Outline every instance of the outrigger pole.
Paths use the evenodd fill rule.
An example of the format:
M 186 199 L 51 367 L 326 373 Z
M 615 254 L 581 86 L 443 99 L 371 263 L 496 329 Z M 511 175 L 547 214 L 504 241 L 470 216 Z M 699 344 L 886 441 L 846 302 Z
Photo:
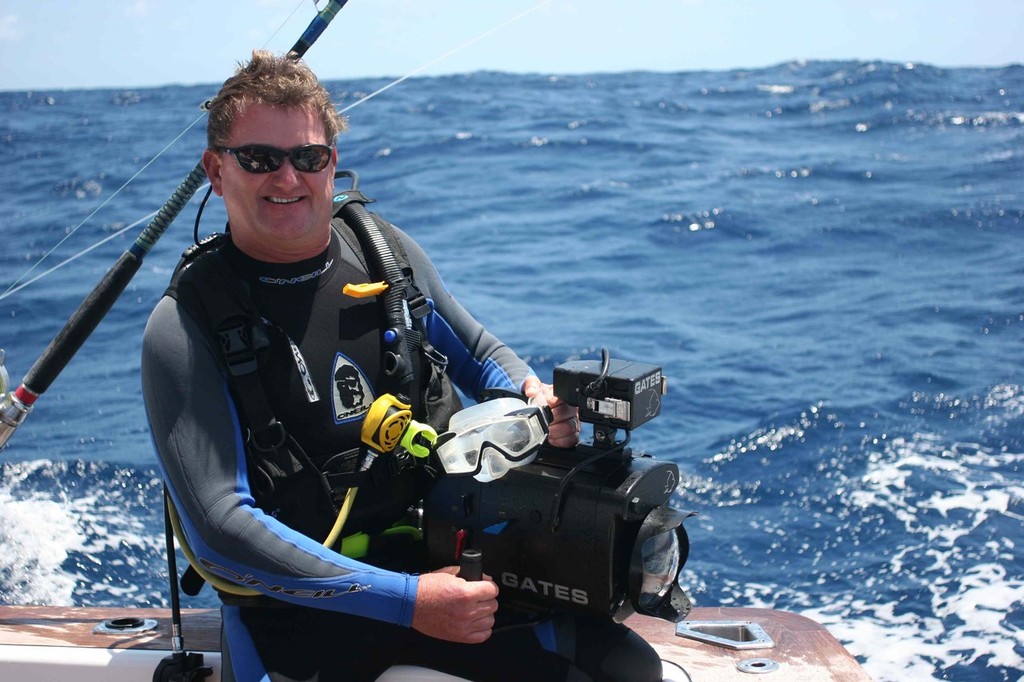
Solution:
M 32 366 L 17 389 L 6 394 L 4 374 L 0 374 L 0 451 L 4 448 L 16 428 L 24 421 L 37 399 L 45 392 L 74 356 L 121 295 L 140 267 L 144 258 L 207 178 L 202 163 L 198 162 L 127 251 L 126 250 L 86 298 Z M 324 9 L 320 11 L 288 53 L 289 58 L 299 59 L 319 37 L 348 0 L 330 0 Z

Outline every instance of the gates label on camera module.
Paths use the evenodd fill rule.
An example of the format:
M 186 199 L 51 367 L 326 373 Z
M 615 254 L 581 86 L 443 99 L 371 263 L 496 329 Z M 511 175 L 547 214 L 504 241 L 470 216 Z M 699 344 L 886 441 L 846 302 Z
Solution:
M 540 595 L 549 598 L 581 605 L 589 605 L 589 597 L 586 591 L 581 589 L 558 584 L 525 576 L 521 577 L 511 572 L 502 572 L 501 581 L 504 586 Z
M 644 378 L 636 382 L 634 392 L 636 396 L 641 396 L 646 393 L 647 394 L 642 401 L 638 398 L 636 407 L 642 411 L 641 414 L 644 421 L 654 418 L 660 414 L 661 402 L 661 397 L 664 385 L 661 370 Z

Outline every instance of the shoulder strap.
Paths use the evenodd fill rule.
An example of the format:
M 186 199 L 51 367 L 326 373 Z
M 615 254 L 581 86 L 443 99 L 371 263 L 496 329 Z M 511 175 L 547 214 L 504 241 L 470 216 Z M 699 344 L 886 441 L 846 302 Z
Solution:
M 383 357 L 383 367 L 385 376 L 390 385 L 389 392 L 398 395 L 412 396 L 415 385 L 415 350 L 407 346 L 407 330 L 412 328 L 407 298 L 408 282 L 408 267 L 400 267 L 395 251 L 380 226 L 386 222 L 372 216 L 364 206 L 372 201 L 358 190 L 358 177 L 353 171 L 341 170 L 334 176 L 351 178 L 351 187 L 336 194 L 333 199 L 335 207 L 334 217 L 340 217 L 351 227 L 369 264 L 372 277 L 381 279 L 386 285 L 378 298 L 384 312 Z
M 241 405 L 247 425 L 251 430 L 254 445 L 262 450 L 272 450 L 281 446 L 285 438 L 284 430 L 275 418 L 269 406 L 258 375 L 259 357 L 269 346 L 269 340 L 246 285 L 238 278 L 233 276 L 233 270 L 219 250 L 224 241 L 222 237 L 205 245 L 201 242 L 199 252 L 184 254 L 168 293 L 176 298 L 199 320 L 203 321 L 217 343 L 226 369 Z M 186 289 L 192 289 L 191 295 L 187 295 Z M 178 297 L 179 289 L 185 295 Z
M 408 305 L 406 300 L 407 278 L 376 219 L 367 211 L 364 204 L 369 201 L 354 188 L 335 196 L 334 201 L 337 207 L 335 217 L 340 217 L 352 230 L 367 261 L 371 278 L 383 280 L 385 286 L 377 298 L 383 311 L 382 364 L 388 392 L 397 395 L 412 396 L 415 383 L 415 365 L 413 359 L 414 352 L 407 346 L 407 331 L 410 327 Z
M 356 253 L 370 261 L 373 267 L 366 267 L 371 276 L 382 278 L 389 286 L 379 297 L 385 314 L 385 328 L 402 331 L 387 349 L 385 363 L 392 362 L 397 371 L 388 373 L 394 385 L 389 390 L 411 397 L 411 388 L 416 386 L 413 367 L 420 367 L 418 392 L 422 394 L 426 420 L 434 426 L 446 426 L 450 416 L 461 408 L 461 404 L 445 373 L 449 359 L 430 344 L 424 319 L 432 312 L 428 300 L 415 284 L 415 274 L 403 244 L 393 225 L 365 209 L 365 204 L 373 202 L 358 190 L 358 177 L 353 171 L 339 171 L 335 177 L 351 177 L 352 187 L 336 194 L 334 198 L 335 210 L 332 223 Z M 401 368 L 407 368 L 407 374 L 402 375 Z

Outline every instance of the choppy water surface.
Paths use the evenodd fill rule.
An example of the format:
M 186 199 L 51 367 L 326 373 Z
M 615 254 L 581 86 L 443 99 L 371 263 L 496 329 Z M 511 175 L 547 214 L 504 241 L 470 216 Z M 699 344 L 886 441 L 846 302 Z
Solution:
M 632 435 L 634 445 L 681 465 L 680 504 L 701 513 L 688 524 L 693 549 L 684 575 L 699 605 L 774 606 L 824 621 L 876 679 L 1018 680 L 1024 661 L 1024 529 L 1024 375 L 1024 243 L 1022 236 L 1024 69 L 938 69 L 923 65 L 828 62 L 744 71 L 554 77 L 485 73 L 413 80 L 355 110 L 339 151 L 381 213 L 422 241 L 461 300 L 548 378 L 555 363 L 601 353 L 661 365 L 671 380 L 664 413 Z M 166 604 L 159 482 L 145 424 L 137 373 L 142 326 L 191 234 L 192 204 L 151 254 L 124 296 L 11 441 L 0 472 L 0 602 L 82 605 Z M 198 159 L 206 134 L 197 106 L 215 87 L 1 94 L 0 290 L 34 275 L 157 210 Z M 0 339 L 12 375 L 19 380 L 80 301 L 142 228 L 133 228 L 60 270 L 0 300 Z M 25 272 L 177 135 L 196 124 L 38 268 Z M 382 85 L 382 81 L 332 82 L 340 106 Z M 224 211 L 213 203 L 204 220 L 204 232 L 220 228 Z M 213 604 L 208 592 L 188 605 Z

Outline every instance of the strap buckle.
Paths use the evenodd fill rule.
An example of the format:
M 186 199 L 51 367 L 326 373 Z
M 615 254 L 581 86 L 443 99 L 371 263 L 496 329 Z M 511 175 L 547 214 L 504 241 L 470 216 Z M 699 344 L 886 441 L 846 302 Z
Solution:
M 257 370 L 257 359 L 255 347 L 255 329 L 251 321 L 245 317 L 235 316 L 222 323 L 215 332 L 230 373 L 235 376 L 239 376 L 252 373 Z

